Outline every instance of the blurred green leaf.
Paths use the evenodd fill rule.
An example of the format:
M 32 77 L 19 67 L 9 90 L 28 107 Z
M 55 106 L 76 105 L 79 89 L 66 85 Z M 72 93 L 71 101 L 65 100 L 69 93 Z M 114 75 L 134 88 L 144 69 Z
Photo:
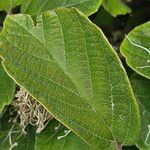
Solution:
M 129 81 L 121 63 L 117 55 L 100 29 L 96 26 L 82 13 L 75 9 L 69 9 L 61 8 L 54 11 L 48 11 L 37 17 L 36 27 L 30 15 L 18 15 L 8 16 L 5 21 L 3 30 L 1 35 L 2 45 L 3 46 L 0 52 L 3 58 L 3 63 L 7 71 L 16 81 L 20 86 L 25 87 L 30 94 L 47 108 L 48 111 L 57 119 L 95 148 L 102 149 L 109 147 L 112 143 L 116 145 L 130 145 L 135 143 L 138 137 L 140 128 L 140 120 L 134 95 L 133 95 Z
M 6 105 L 10 104 L 14 97 L 15 89 L 15 84 L 13 80 L 7 75 L 3 68 L 1 58 L 0 61 L 0 114 L 5 106 Z
M 137 27 L 128 34 L 121 45 L 121 47 L 120 47 L 122 55 L 124 56 L 128 65 L 134 70 L 138 73 L 147 78 L 150 79 L 150 44 L 150 21 L 148 22 L 143 24 Z
M 8 14 L 11 10 L 13 8 L 18 5 L 19 5 L 21 0 L 0 0 L 0 10 L 4 10 L 8 12 Z
M 2 31 L 2 27 L 0 25 L 0 33 Z
M 66 0 L 68 1 L 64 0 L 34 0 L 30 1 L 32 0 L 26 0 L 28 1 L 23 1 L 22 4 L 21 12 L 26 14 L 35 15 L 40 14 L 45 11 L 47 10 L 51 10 L 55 9 L 59 7 L 75 7 L 77 8 L 88 16 L 96 12 L 101 4 L 102 2 L 102 0 Z
M 140 112 L 142 120 L 142 127 L 139 141 L 137 142 L 137 146 L 142 150 L 150 150 L 150 80 L 146 79 L 141 76 L 140 76 L 137 74 L 136 74 L 132 76 L 130 80 L 135 94 L 139 104 L 140 108 Z
M 126 5 L 121 1 L 123 0 L 103 0 L 103 3 L 102 4 L 105 10 L 106 9 L 112 16 L 116 17 L 118 15 L 124 15 L 131 12 L 131 9 Z

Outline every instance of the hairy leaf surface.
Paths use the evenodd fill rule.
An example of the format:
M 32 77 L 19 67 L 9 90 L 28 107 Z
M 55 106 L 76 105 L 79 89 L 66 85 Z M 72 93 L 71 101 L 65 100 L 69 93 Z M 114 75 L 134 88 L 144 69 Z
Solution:
M 133 95 L 129 81 L 121 63 L 117 55 L 112 48 L 99 28 L 93 24 L 80 12 L 75 9 L 64 9 L 47 12 L 37 17 L 36 27 L 33 22 L 33 21 L 29 15 L 20 15 L 8 16 L 4 24 L 4 28 L 1 35 L 2 45 L 3 46 L 0 52 L 4 60 L 3 63 L 7 71 L 18 84 L 26 88 L 32 96 L 45 106 L 50 113 L 57 119 L 87 142 L 94 147 L 103 149 L 107 147 L 112 143 L 124 145 L 134 144 L 137 140 L 140 127 L 139 114 L 137 104 Z
M 22 13 L 24 13 L 32 15 L 36 15 L 41 13 L 47 10 L 51 10 L 55 9 L 59 7 L 75 7 L 77 8 L 84 13 L 89 16 L 90 15 L 96 12 L 101 4 L 102 2 L 102 0 L 28 0 L 22 3 Z
M 15 89 L 15 84 L 13 80 L 7 75 L 3 68 L 1 58 L 0 61 L 0 114 L 1 112 L 5 106 L 6 105 L 10 104 L 14 97 Z
M 142 120 L 142 127 L 139 141 L 137 142 L 137 146 L 141 149 L 145 150 L 149 150 L 150 148 L 150 80 L 144 78 L 136 74 L 131 77 L 131 83 L 137 99 L 140 106 L 140 112 Z
M 102 4 L 105 10 L 107 10 L 112 16 L 116 17 L 118 15 L 124 15 L 131 12 L 131 9 L 126 5 L 121 1 L 123 0 L 103 0 L 103 3 Z
M 137 27 L 128 34 L 124 40 L 121 46 L 121 52 L 123 56 L 124 56 L 126 60 L 128 65 L 138 73 L 147 78 L 150 79 L 150 44 L 149 46 L 150 40 L 150 21 Z

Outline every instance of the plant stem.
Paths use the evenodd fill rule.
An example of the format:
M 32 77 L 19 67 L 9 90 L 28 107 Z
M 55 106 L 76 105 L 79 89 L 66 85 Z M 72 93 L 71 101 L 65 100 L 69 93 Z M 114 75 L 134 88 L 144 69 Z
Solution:
M 122 150 L 122 146 L 121 145 L 117 145 L 116 148 L 116 150 Z

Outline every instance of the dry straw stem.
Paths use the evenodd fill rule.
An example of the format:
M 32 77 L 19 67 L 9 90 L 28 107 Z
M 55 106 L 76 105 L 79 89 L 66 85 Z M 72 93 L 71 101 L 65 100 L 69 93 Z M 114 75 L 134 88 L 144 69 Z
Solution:
M 20 122 L 20 126 L 21 126 L 24 133 L 25 133 L 25 129 L 28 124 L 30 124 L 37 127 L 37 133 L 40 133 L 45 127 L 48 123 L 49 121 L 53 119 L 53 116 L 48 113 L 46 109 L 31 96 L 22 88 L 20 88 L 20 89 L 15 96 L 16 98 L 13 102 L 13 104 L 15 107 L 19 116 Z

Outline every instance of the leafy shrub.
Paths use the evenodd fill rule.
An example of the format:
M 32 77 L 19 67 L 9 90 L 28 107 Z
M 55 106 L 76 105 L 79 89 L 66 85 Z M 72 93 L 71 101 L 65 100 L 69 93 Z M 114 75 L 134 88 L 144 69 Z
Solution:
M 147 18 L 143 19 L 140 23 L 132 23 L 130 19 L 133 17 L 126 14 L 131 13 L 135 13 L 131 11 L 133 6 L 137 2 L 127 2 L 119 0 L 55 0 L 0 0 L 0 10 L 5 13 L 1 14 L 0 53 L 1 58 L 0 73 L 0 149 L 5 150 L 9 149 L 28 150 L 50 150 L 77 150 L 104 149 L 108 150 L 135 149 L 137 148 L 146 150 L 150 149 L 150 114 L 149 110 L 150 106 L 150 85 L 149 81 L 150 77 L 150 50 L 149 46 L 150 38 L 150 23 Z M 118 24 L 119 18 L 124 24 Z M 147 3 L 141 2 L 144 8 Z M 133 30 L 131 26 L 137 27 Z M 139 2 L 138 7 L 142 6 Z

